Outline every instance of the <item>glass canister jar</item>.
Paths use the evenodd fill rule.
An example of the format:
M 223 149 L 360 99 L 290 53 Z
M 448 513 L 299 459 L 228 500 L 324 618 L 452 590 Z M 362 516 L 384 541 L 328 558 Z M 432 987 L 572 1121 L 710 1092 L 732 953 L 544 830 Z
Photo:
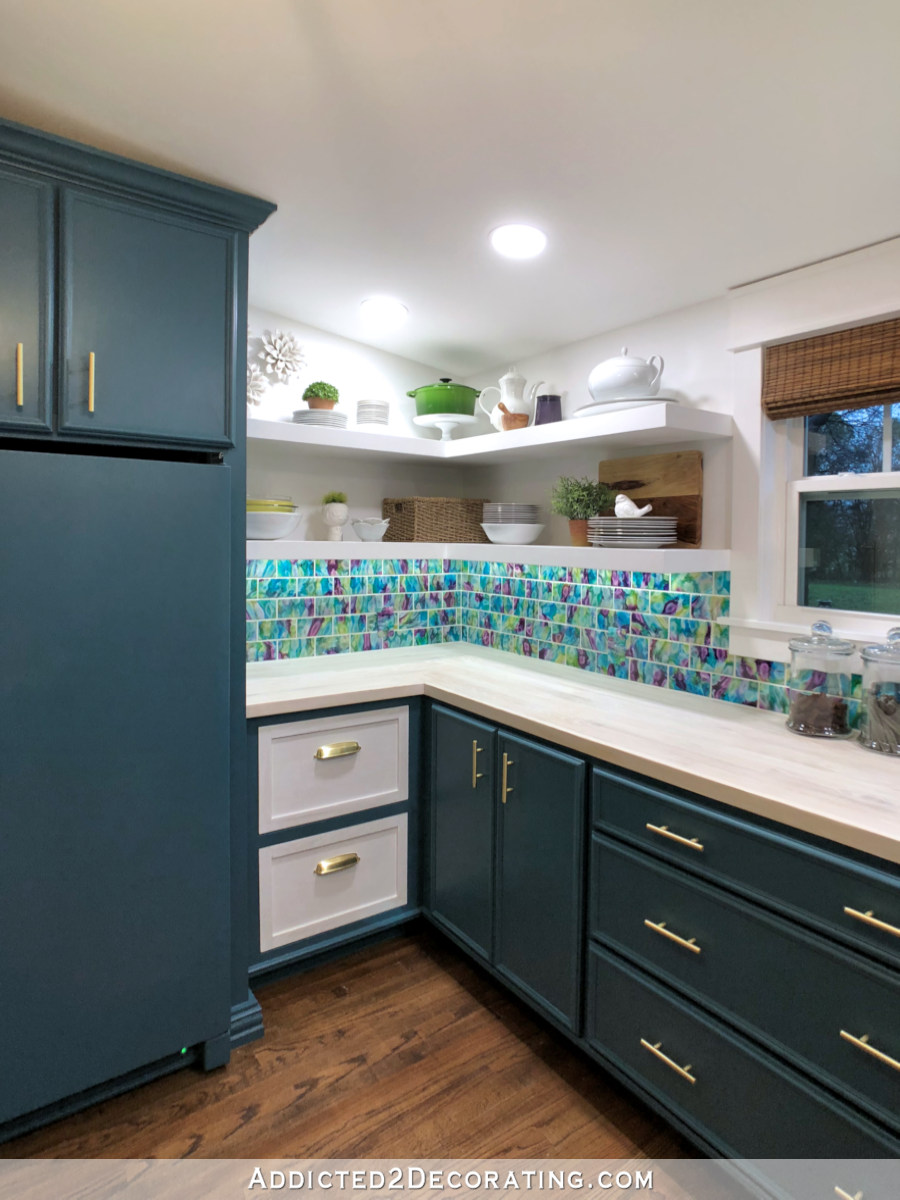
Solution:
M 813 624 L 810 635 L 790 640 L 791 659 L 788 681 L 789 710 L 787 729 L 807 736 L 840 738 L 852 736 L 849 715 L 849 702 L 851 687 L 850 660 L 855 648 L 853 643 L 833 636 L 832 626 L 823 620 Z
M 900 754 L 900 626 L 889 630 L 885 644 L 868 646 L 862 650 L 863 674 L 860 738 L 861 743 L 869 749 L 896 755 Z

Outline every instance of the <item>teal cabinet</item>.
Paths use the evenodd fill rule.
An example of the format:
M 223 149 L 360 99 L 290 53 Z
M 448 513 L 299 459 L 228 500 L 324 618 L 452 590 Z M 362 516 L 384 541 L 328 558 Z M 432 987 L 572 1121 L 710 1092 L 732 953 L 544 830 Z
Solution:
M 13 174 L 0 169 L 0 350 L 0 429 L 36 434 L 49 433 L 52 406 L 51 357 L 54 243 L 54 187 L 44 179 L 27 173 Z

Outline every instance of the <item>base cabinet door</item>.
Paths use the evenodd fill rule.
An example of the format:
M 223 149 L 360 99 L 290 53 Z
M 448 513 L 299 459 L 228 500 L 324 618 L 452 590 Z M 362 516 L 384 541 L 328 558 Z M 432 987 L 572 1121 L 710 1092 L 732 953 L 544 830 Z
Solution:
M 583 889 L 583 834 L 585 819 L 585 764 L 575 757 L 504 732 L 499 736 L 499 803 L 495 962 L 498 971 L 514 982 L 571 1030 L 578 1032 L 580 1013 Z
M 494 785 L 494 763 L 497 732 L 494 727 L 435 704 L 432 711 L 432 740 L 431 911 L 438 923 L 446 926 L 479 956 L 490 960 L 492 948 Z

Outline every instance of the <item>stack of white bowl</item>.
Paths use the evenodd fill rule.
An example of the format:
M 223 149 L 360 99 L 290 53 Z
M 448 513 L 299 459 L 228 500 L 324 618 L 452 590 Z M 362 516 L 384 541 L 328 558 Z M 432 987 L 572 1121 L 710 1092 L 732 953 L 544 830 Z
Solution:
M 519 502 L 486 502 L 483 507 L 483 520 L 482 527 L 491 542 L 501 544 L 523 545 L 532 543 L 537 540 L 544 528 L 539 522 L 539 510 L 537 505 Z
M 293 421 L 298 424 L 331 428 L 346 428 L 348 420 L 347 414 L 325 409 L 301 409 L 295 411 L 293 415 Z
M 357 415 L 356 420 L 357 426 L 387 426 L 389 422 L 389 402 L 384 400 L 358 400 L 357 405 Z
M 658 548 L 673 547 L 677 542 L 677 517 L 647 516 L 627 518 L 597 516 L 588 520 L 588 540 L 591 545 L 606 547 L 637 548 Z
M 300 518 L 297 508 L 290 499 L 284 498 L 270 499 L 248 498 L 246 504 L 246 535 L 248 539 L 277 539 L 287 536 L 296 526 Z

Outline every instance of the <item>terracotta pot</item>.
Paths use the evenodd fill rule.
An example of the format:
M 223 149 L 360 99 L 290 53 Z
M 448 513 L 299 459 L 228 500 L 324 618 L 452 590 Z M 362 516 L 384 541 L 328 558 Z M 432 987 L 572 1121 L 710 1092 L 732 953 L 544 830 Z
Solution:
M 322 409 L 329 410 L 333 409 L 337 401 L 315 396 L 310 396 L 307 401 L 309 409 Z
M 572 546 L 588 546 L 588 522 L 586 518 L 583 520 L 569 520 L 570 541 Z

